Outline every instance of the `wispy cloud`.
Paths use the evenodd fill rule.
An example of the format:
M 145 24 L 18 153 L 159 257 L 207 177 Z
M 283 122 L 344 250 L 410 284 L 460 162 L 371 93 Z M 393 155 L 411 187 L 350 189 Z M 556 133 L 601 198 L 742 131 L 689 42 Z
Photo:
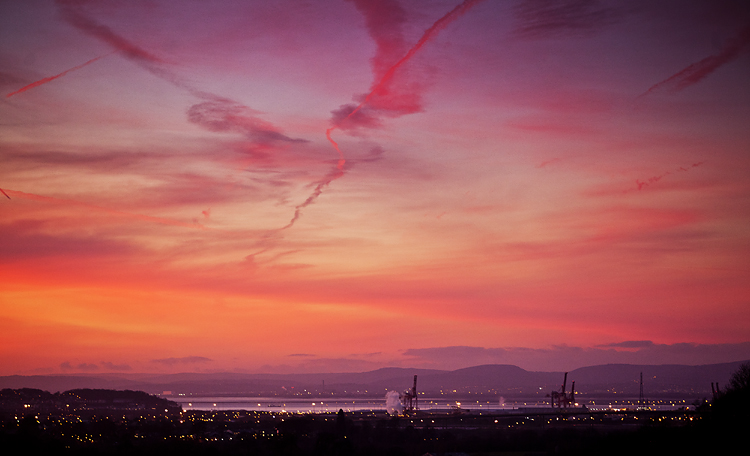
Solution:
M 371 361 L 355 358 L 346 357 L 334 358 L 321 358 L 307 356 L 295 357 L 300 362 L 293 364 L 263 365 L 260 371 L 272 373 L 310 373 L 333 372 L 361 372 L 377 368 L 378 363 Z
M 358 104 L 343 105 L 332 112 L 332 129 L 346 129 L 358 127 L 374 128 L 380 126 L 381 122 L 377 116 L 397 117 L 422 111 L 422 91 L 424 87 L 424 81 L 416 80 L 401 80 L 400 69 L 408 62 L 430 41 L 434 39 L 441 31 L 483 0 L 465 0 L 443 16 L 426 29 L 418 41 L 409 48 L 405 50 L 401 27 L 404 22 L 404 12 L 395 0 L 382 3 L 375 0 L 353 0 L 365 17 L 369 33 L 376 43 L 377 47 L 376 55 L 373 59 L 374 81 L 368 93 L 357 96 Z M 396 60 L 402 49 L 406 51 Z
M 67 361 L 60 364 L 60 369 L 64 371 L 77 371 L 88 372 L 96 371 L 100 368 L 98 365 L 91 363 L 82 363 L 74 365 Z
M 452 369 L 482 364 L 514 364 L 528 370 L 548 371 L 559 370 L 568 370 L 591 365 L 611 363 L 646 364 L 707 364 L 745 360 L 750 358 L 750 342 L 745 342 L 730 344 L 704 344 L 688 343 L 658 344 L 648 340 L 616 342 L 590 347 L 559 345 L 543 348 L 510 347 L 490 348 L 471 346 L 436 347 L 405 350 L 403 354 L 416 364 L 441 368 Z
M 44 233 L 45 227 L 42 223 L 32 220 L 20 220 L 0 225 L 0 237 L 5 241 L 0 244 L 0 254 L 3 258 L 3 262 L 9 262 L 15 260 L 36 260 L 58 256 L 62 257 L 69 256 L 78 258 L 115 257 L 135 253 L 138 249 L 126 242 L 105 239 L 89 236 L 65 234 L 50 234 Z
M 206 357 L 198 356 L 189 356 L 187 357 L 174 357 L 158 359 L 151 360 L 152 364 L 153 363 L 161 364 L 166 366 L 185 365 L 198 364 L 209 363 L 213 361 L 212 359 Z
M 662 90 L 680 91 L 703 80 L 716 70 L 738 58 L 750 45 L 750 24 L 742 29 L 722 46 L 721 50 L 716 54 L 707 57 L 697 62 L 691 64 L 682 70 L 666 79 L 650 87 L 643 95 L 644 96 Z
M 646 179 L 642 181 L 640 179 L 636 179 L 637 190 L 642 190 L 646 187 L 660 181 L 663 178 L 670 175 L 675 173 L 679 173 L 688 171 L 693 168 L 701 166 L 704 162 L 698 162 L 686 167 L 682 166 L 676 168 L 672 171 L 667 171 L 659 175 L 653 176 Z
M 6 95 L 6 98 L 10 98 L 12 96 L 42 85 L 64 76 L 69 73 L 80 69 L 95 62 L 104 57 L 111 55 L 111 53 L 100 56 L 94 58 L 84 63 L 64 71 L 56 75 L 44 78 L 22 87 L 19 89 Z
M 232 132 L 239 133 L 262 144 L 267 144 L 275 141 L 294 142 L 308 142 L 307 140 L 291 138 L 283 134 L 271 124 L 260 119 L 253 110 L 241 104 L 226 98 L 217 97 L 211 100 L 199 103 L 190 107 L 187 112 L 188 120 L 211 131 L 218 132 Z
M 7 193 L 17 198 L 52 204 L 59 206 L 70 206 L 93 210 L 112 215 L 154 223 L 203 230 L 210 229 L 198 223 L 190 223 L 161 217 L 157 217 L 117 210 L 95 205 L 67 199 L 39 195 L 10 189 L 6 189 Z
M 335 130 L 367 126 L 371 128 L 379 126 L 381 122 L 375 117 L 381 113 L 392 118 L 421 111 L 421 95 L 417 85 L 405 85 L 402 93 L 392 87 L 399 69 L 409 61 L 428 42 L 433 39 L 446 27 L 483 0 L 465 0 L 439 19 L 425 31 L 419 40 L 396 62 L 389 64 L 392 55 L 399 51 L 403 45 L 403 40 L 400 36 L 400 27 L 403 22 L 403 11 L 397 3 L 390 1 L 380 4 L 375 0 L 354 0 L 358 8 L 365 16 L 369 32 L 376 42 L 378 49 L 374 60 L 375 80 L 369 93 L 356 97 L 361 101 L 357 104 L 344 105 L 332 112 L 332 126 L 326 130 L 326 137 L 339 155 L 337 165 L 322 180 L 318 181 L 312 193 L 303 203 L 295 207 L 295 212 L 289 223 L 282 230 L 292 227 L 299 218 L 303 209 L 313 203 L 332 182 L 344 175 L 346 160 L 337 142 L 331 136 Z
M 103 361 L 99 364 L 105 369 L 118 372 L 131 371 L 132 369 L 131 365 L 125 364 L 117 364 L 110 362 Z
M 514 7 L 514 12 L 519 21 L 514 32 L 517 36 L 525 38 L 551 38 L 568 35 L 588 35 L 619 21 L 625 13 L 620 9 L 606 4 L 599 0 L 524 0 Z
M 597 347 L 604 348 L 617 348 L 638 349 L 652 347 L 656 344 L 649 340 L 639 340 L 637 341 L 626 341 L 614 343 L 604 344 L 597 345 Z
M 126 58 L 134 62 L 155 76 L 170 83 L 175 86 L 188 92 L 202 101 L 191 106 L 186 112 L 188 121 L 214 132 L 231 132 L 241 134 L 252 141 L 251 150 L 262 150 L 270 148 L 275 142 L 307 142 L 306 140 L 292 138 L 282 133 L 279 128 L 260 118 L 258 113 L 249 107 L 232 99 L 203 90 L 186 81 L 170 68 L 166 60 L 159 57 L 115 32 L 109 27 L 98 22 L 86 13 L 85 7 L 88 2 L 72 2 L 58 0 L 62 17 L 70 24 L 84 33 L 109 45 L 119 52 Z

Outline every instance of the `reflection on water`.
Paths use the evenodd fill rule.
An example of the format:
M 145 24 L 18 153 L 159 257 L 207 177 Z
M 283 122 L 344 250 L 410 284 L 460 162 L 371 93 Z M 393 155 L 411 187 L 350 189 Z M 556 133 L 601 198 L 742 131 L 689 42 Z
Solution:
M 189 398 L 181 397 L 169 397 L 169 399 L 181 404 L 185 410 L 242 410 L 265 411 L 284 411 L 292 413 L 315 413 L 336 412 L 341 409 L 345 411 L 367 411 L 372 410 L 381 411 L 385 410 L 385 399 L 373 398 L 335 398 L 326 400 L 268 397 L 198 397 L 194 396 Z M 426 410 L 459 408 L 470 410 L 495 410 L 516 408 L 520 406 L 543 406 L 543 403 L 512 403 L 501 405 L 496 401 L 447 401 L 443 399 L 419 399 L 419 409 Z
M 172 396 L 167 398 L 181 404 L 184 410 L 241 410 L 298 413 L 334 413 L 341 409 L 346 412 L 357 411 L 385 411 L 385 398 L 335 398 L 319 400 L 310 398 L 248 397 Z M 420 410 L 439 410 L 492 411 L 511 410 L 521 408 L 549 408 L 548 402 L 529 400 L 506 400 L 496 401 L 463 399 L 459 400 L 448 400 L 444 398 L 419 398 L 419 406 Z M 584 405 L 592 410 L 635 408 L 635 401 L 612 401 L 605 399 L 581 401 L 580 405 Z M 669 401 L 668 403 L 653 404 L 649 407 L 654 410 L 673 410 L 686 406 L 685 401 Z

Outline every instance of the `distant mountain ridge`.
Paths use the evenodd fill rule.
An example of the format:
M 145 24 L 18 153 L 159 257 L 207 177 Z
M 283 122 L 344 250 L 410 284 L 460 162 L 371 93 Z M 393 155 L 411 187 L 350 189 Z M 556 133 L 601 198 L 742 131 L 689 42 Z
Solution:
M 404 390 L 411 387 L 414 375 L 418 375 L 418 390 L 426 394 L 461 395 L 543 395 L 561 387 L 564 372 L 539 372 L 527 371 L 517 366 L 490 364 L 448 371 L 428 369 L 388 368 L 358 373 L 271 374 L 213 373 L 64 375 L 0 376 L 0 388 L 36 388 L 53 392 L 81 388 L 127 389 L 157 394 L 169 391 L 175 394 L 200 395 L 272 395 L 284 396 L 305 394 L 310 395 L 357 395 L 380 396 L 389 390 Z M 576 381 L 576 391 L 583 393 L 604 393 L 638 395 L 640 373 L 643 373 L 645 388 L 652 394 L 686 393 L 705 396 L 710 395 L 712 381 L 725 387 L 731 375 L 745 361 L 695 366 L 681 365 L 646 365 L 612 364 L 584 367 L 568 372 L 568 391 L 572 382 Z

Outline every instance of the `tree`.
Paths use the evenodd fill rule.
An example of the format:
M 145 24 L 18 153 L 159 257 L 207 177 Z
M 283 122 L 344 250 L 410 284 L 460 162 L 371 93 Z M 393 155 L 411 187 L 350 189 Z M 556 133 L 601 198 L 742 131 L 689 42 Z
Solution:
M 750 421 L 750 362 L 742 364 L 730 377 L 729 385 L 723 393 L 713 402 L 712 407 L 715 413 L 718 418 L 732 421 L 737 423 Z
M 729 391 L 746 391 L 750 390 L 750 362 L 746 363 L 743 363 L 732 375 L 729 382 Z

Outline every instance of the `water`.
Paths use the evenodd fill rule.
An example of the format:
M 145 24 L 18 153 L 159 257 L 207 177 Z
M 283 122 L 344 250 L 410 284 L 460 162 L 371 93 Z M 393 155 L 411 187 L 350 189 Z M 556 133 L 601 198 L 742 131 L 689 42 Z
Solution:
M 359 411 L 385 411 L 385 398 L 355 398 L 347 397 L 324 399 L 285 397 L 259 397 L 167 396 L 166 398 L 181 404 L 184 410 L 241 410 L 271 412 L 304 413 L 334 413 L 341 409 L 346 412 Z M 485 400 L 451 400 L 444 398 L 419 398 L 419 410 L 463 410 L 495 412 L 520 408 L 549 408 L 548 402 L 534 400 L 491 401 Z M 625 408 L 634 409 L 636 401 L 613 401 L 606 399 L 581 401 L 579 405 L 585 405 L 592 410 L 620 409 Z M 687 404 L 683 401 L 671 401 L 667 403 L 650 404 L 652 410 L 674 410 Z
M 240 410 L 274 412 L 303 413 L 334 413 L 341 409 L 345 411 L 356 411 L 385 410 L 385 400 L 352 398 L 339 398 L 331 400 L 319 400 L 306 398 L 252 397 L 170 397 L 169 399 L 181 404 L 184 410 Z
M 335 398 L 328 400 L 318 400 L 306 398 L 252 397 L 194 397 L 187 398 L 178 396 L 168 398 L 181 404 L 184 410 L 237 410 L 283 412 L 294 413 L 334 413 L 341 409 L 347 412 L 356 411 L 385 411 L 385 398 Z M 419 399 L 419 409 L 424 410 L 442 410 L 460 408 L 466 410 L 490 411 L 505 410 L 526 406 L 543 406 L 543 404 L 521 402 L 501 405 L 496 401 L 459 401 L 434 398 Z
M 346 412 L 377 411 L 385 411 L 385 398 L 358 398 L 344 397 L 319 400 L 310 398 L 280 397 L 258 397 L 179 396 L 167 398 L 180 404 L 184 410 L 242 410 L 268 412 L 307 413 L 335 413 L 342 409 Z M 550 405 L 544 401 L 522 400 L 503 401 L 473 400 L 451 400 L 443 398 L 419 398 L 419 410 L 463 410 L 495 412 L 520 408 L 546 408 Z M 620 409 L 627 407 L 631 409 L 636 406 L 628 401 L 590 400 L 579 403 L 593 410 Z M 678 401 L 650 405 L 653 410 L 674 410 L 687 404 Z

